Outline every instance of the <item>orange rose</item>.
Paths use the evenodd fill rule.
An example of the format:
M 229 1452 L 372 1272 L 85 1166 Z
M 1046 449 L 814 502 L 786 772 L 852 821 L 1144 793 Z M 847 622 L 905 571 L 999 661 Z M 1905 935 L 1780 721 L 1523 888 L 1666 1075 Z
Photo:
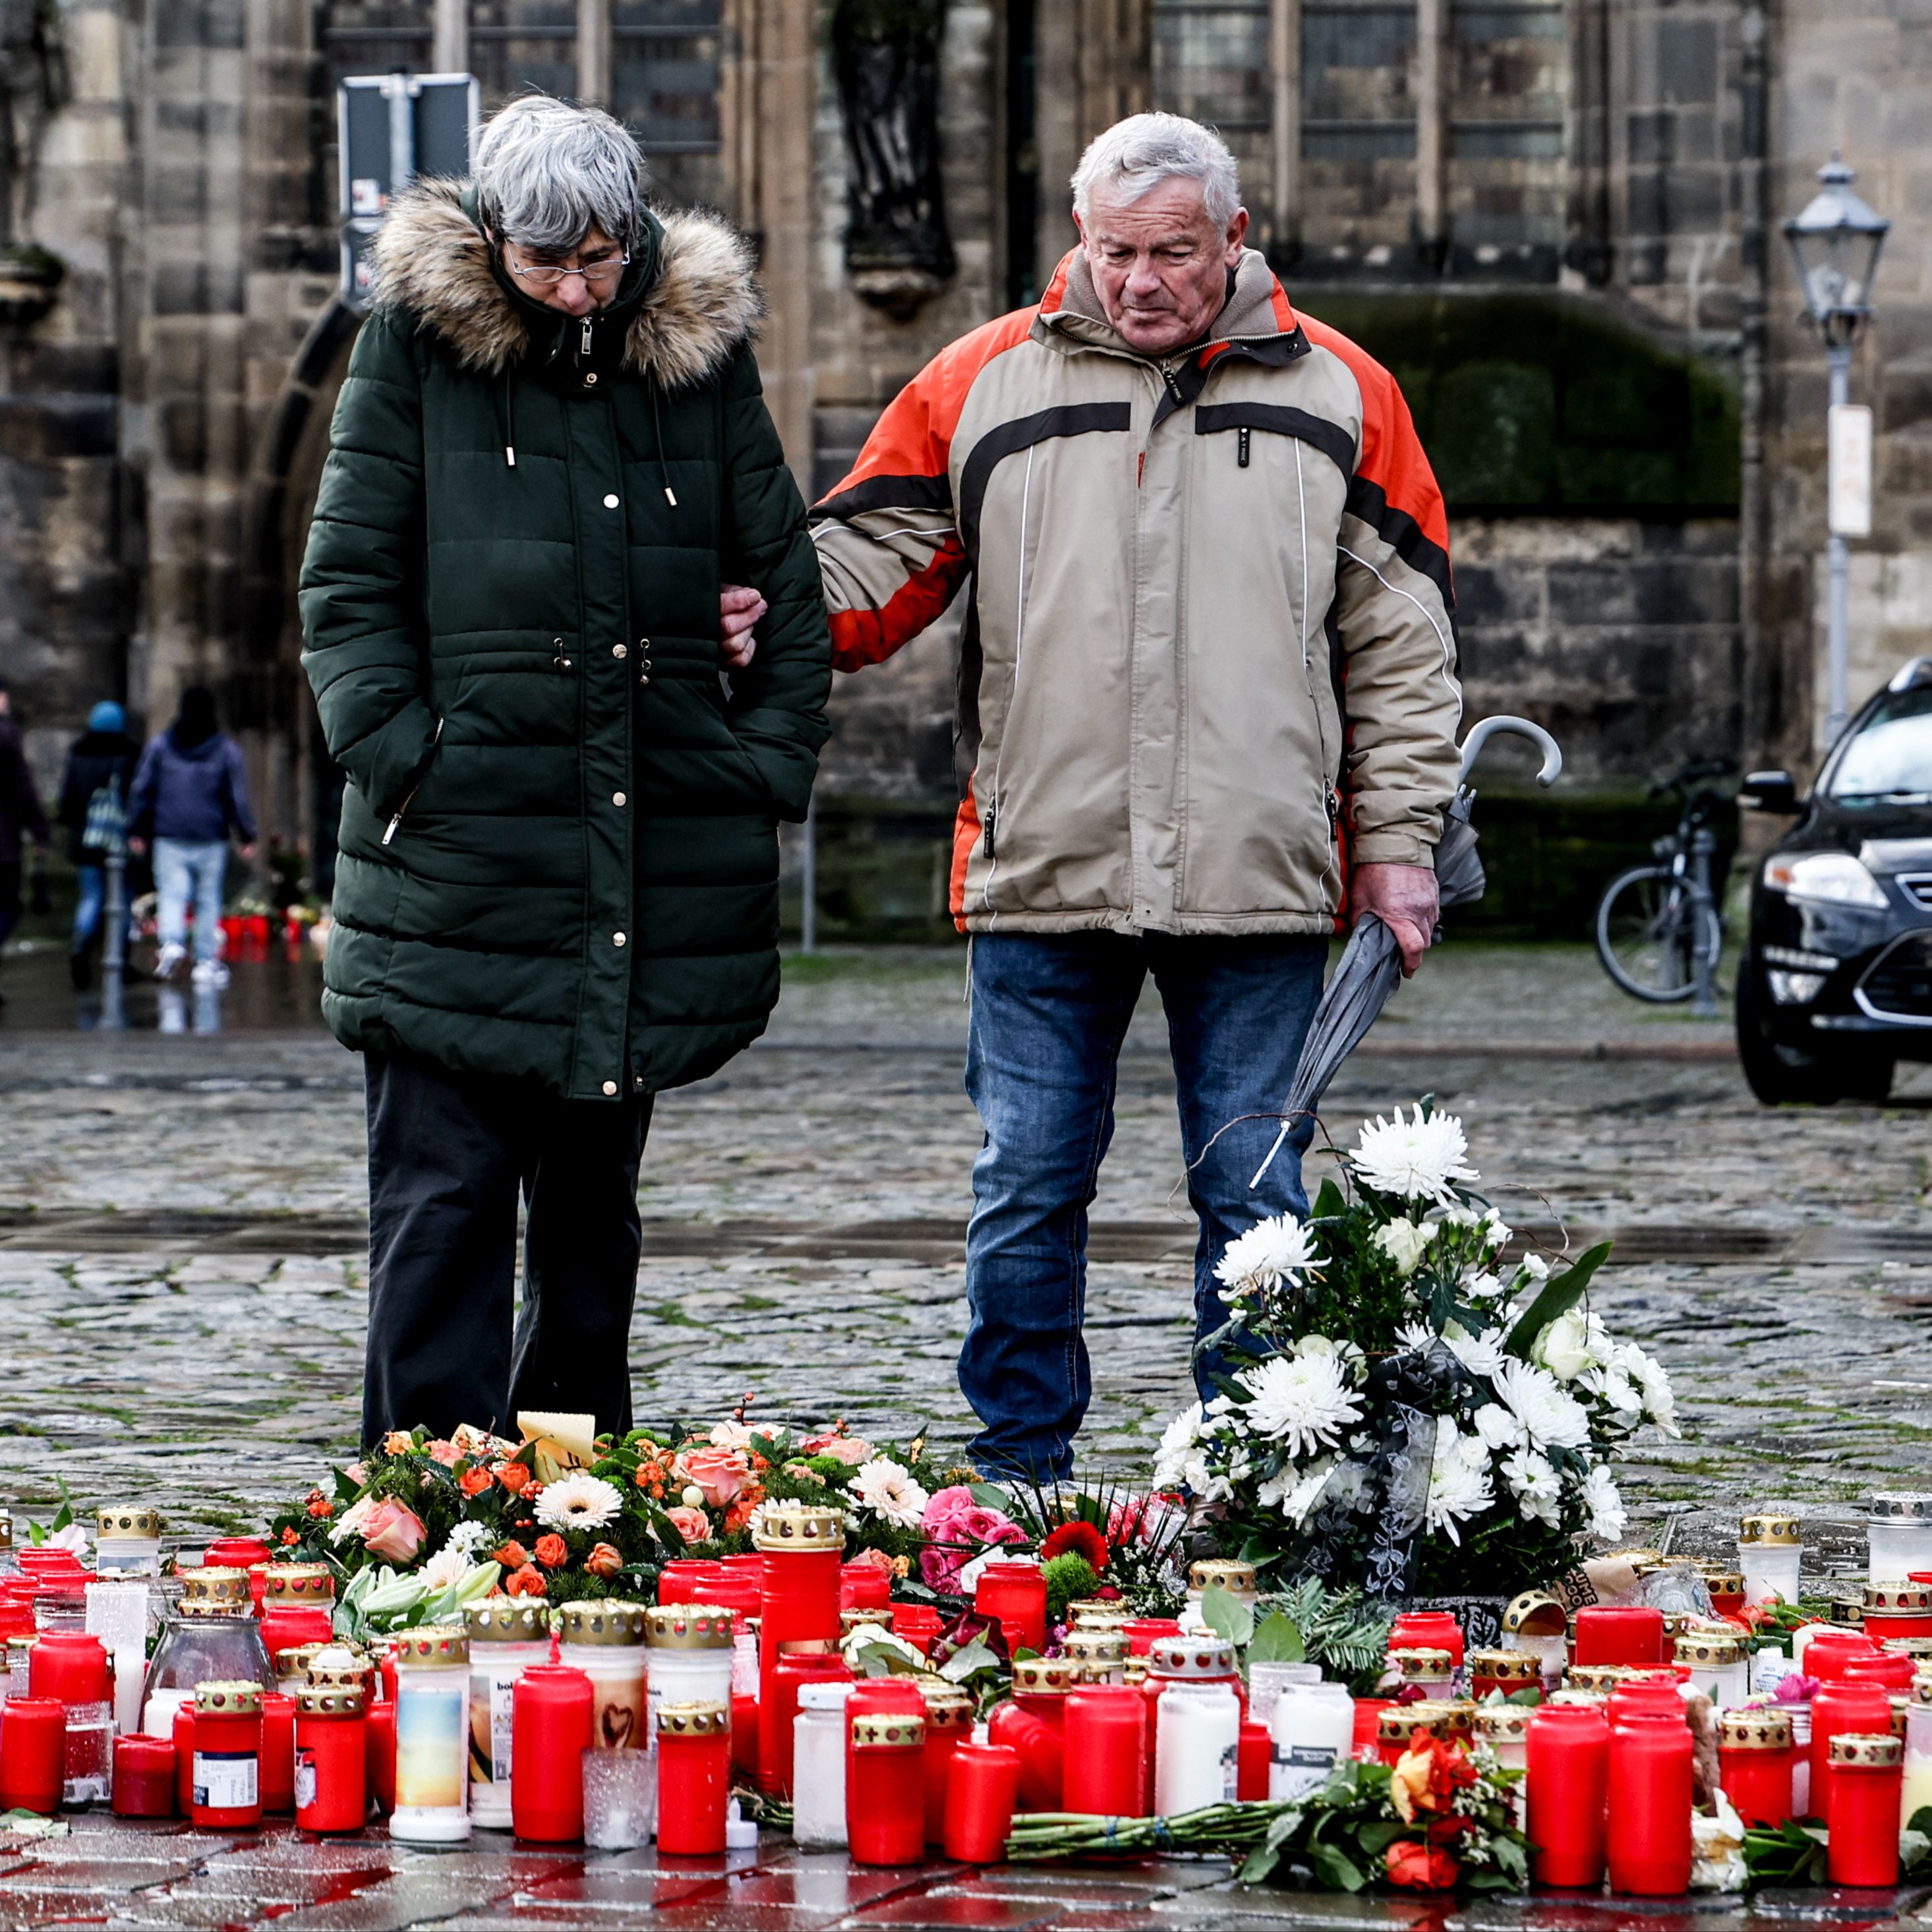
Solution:
M 730 1504 L 752 1482 L 752 1472 L 747 1459 L 741 1450 L 701 1444 L 684 1451 L 676 1460 L 673 1469 L 682 1480 L 701 1490 L 705 1502 L 716 1508 Z
M 495 1479 L 488 1469 L 480 1466 L 472 1466 L 464 1471 L 458 1478 L 458 1486 L 466 1496 L 474 1497 L 491 1486 Z
M 1391 1885 L 1419 1890 L 1440 1891 L 1453 1888 L 1460 1878 L 1460 1868 L 1454 1857 L 1439 1849 L 1410 1840 L 1397 1840 L 1388 1846 L 1385 1856 L 1386 1874 Z
M 680 1504 L 666 1511 L 668 1519 L 688 1546 L 710 1540 L 712 1534 L 710 1522 L 701 1510 Z
M 620 1552 L 609 1544 L 600 1542 L 596 1545 L 585 1561 L 585 1569 L 591 1574 L 608 1580 L 623 1567 L 623 1558 Z
M 547 1593 L 547 1585 L 542 1572 L 533 1565 L 526 1564 L 509 1575 L 504 1586 L 506 1593 L 512 1596 L 544 1597 Z
M 532 1481 L 532 1473 L 527 1467 L 520 1462 L 512 1461 L 502 1463 L 494 1473 L 508 1492 L 514 1496 L 520 1495 Z
M 1431 1732 L 1418 1734 L 1392 1769 L 1390 1798 L 1404 1823 L 1445 1815 L 1450 1811 L 1456 1792 L 1474 1784 L 1477 1774 L 1467 1754 L 1459 1746 L 1446 1745 Z
M 536 1561 L 548 1569 L 554 1570 L 562 1567 L 568 1560 L 569 1553 L 567 1544 L 561 1535 L 550 1532 L 538 1538 L 535 1546 L 533 1553 Z
M 514 1540 L 507 1540 L 492 1553 L 491 1559 L 508 1572 L 526 1567 L 530 1560 L 529 1556 L 520 1544 Z

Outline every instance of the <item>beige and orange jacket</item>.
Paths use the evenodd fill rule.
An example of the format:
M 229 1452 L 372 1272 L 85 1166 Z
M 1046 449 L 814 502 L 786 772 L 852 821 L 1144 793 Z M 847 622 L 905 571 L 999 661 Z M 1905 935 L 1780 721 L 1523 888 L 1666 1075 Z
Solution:
M 1321 934 L 1345 913 L 1348 862 L 1428 863 L 1456 776 L 1457 687 L 1446 519 L 1440 493 L 1394 380 L 1351 341 L 1294 311 L 1260 254 L 1245 253 L 1208 344 L 1158 362 L 1130 350 L 1104 321 L 1084 254 L 1067 256 L 1040 304 L 979 328 L 937 356 L 884 412 L 850 472 L 812 512 L 838 667 L 854 670 L 886 658 L 928 625 L 970 584 L 958 687 L 962 782 L 951 880 L 952 913 L 968 931 Z

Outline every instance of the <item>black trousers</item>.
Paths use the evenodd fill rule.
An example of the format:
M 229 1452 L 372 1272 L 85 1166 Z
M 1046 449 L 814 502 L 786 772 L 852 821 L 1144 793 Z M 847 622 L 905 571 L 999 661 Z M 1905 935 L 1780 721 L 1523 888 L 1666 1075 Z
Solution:
M 442 1436 L 466 1422 L 514 1436 L 519 1409 L 596 1414 L 598 1430 L 626 1430 L 632 1423 L 627 1347 L 642 1241 L 635 1188 L 652 1102 L 646 1095 L 608 1103 L 564 1100 L 526 1081 L 460 1075 L 418 1060 L 368 1055 L 366 1064 L 370 1214 L 370 1305 L 362 1432 L 368 1445 L 391 1430 L 424 1426 Z M 527 1204 L 522 1309 L 512 1328 L 518 1186 Z

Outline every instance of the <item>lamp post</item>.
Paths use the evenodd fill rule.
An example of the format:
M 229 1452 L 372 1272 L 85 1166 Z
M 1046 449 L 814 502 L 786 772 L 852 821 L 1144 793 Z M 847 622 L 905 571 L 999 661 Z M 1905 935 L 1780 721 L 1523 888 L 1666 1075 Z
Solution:
M 1827 353 L 1829 405 L 1834 408 L 1847 403 L 1852 343 L 1871 311 L 1868 296 L 1888 224 L 1852 190 L 1856 172 L 1834 152 L 1832 161 L 1817 172 L 1821 190 L 1800 214 L 1783 224 L 1803 292 L 1808 317 L 1822 338 Z M 1849 556 L 1847 537 L 1833 530 L 1828 536 L 1828 586 L 1827 746 L 1836 741 L 1849 719 L 1847 590 Z

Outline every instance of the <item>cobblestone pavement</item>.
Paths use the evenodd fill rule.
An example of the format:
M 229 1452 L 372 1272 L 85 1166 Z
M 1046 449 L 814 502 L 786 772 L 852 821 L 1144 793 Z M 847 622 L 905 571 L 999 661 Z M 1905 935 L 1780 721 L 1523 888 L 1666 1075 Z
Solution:
M 1722 1541 L 1724 1516 L 1742 1502 L 1789 1502 L 1826 1520 L 1874 1483 L 1932 1479 L 1932 1069 L 1908 1070 L 1893 1106 L 1766 1112 L 1750 1101 L 1722 1026 L 1624 1002 L 1579 949 L 1447 948 L 1397 999 L 1330 1091 L 1327 1124 L 1343 1141 L 1360 1117 L 1430 1090 L 1463 1115 L 1485 1183 L 1513 1222 L 1546 1241 L 1618 1238 L 1595 1296 L 1606 1317 L 1660 1352 L 1678 1379 L 1685 1436 L 1647 1448 L 1628 1485 L 1641 1523 L 1688 1510 L 1683 1540 Z M 8 1328 L 9 1474 L 29 1514 L 53 1497 L 57 1474 L 83 1502 L 133 1493 L 159 1502 L 182 1529 L 250 1523 L 352 1445 L 363 1316 L 362 1138 L 358 1065 L 316 1030 L 184 1036 L 0 1032 L 0 1291 Z M 900 1432 L 927 1420 L 947 1440 L 970 1430 L 952 1372 L 964 1316 L 961 1240 L 978 1126 L 960 1088 L 962 953 L 947 951 L 796 960 L 769 1039 L 712 1081 L 662 1100 L 640 1190 L 648 1242 L 632 1354 L 640 1416 L 703 1413 L 754 1388 L 765 1411 Z M 1142 1466 L 1164 1418 L 1182 1400 L 1191 1224 L 1175 1199 L 1180 1166 L 1160 1016 L 1150 1003 L 1137 1018 L 1123 1063 L 1118 1132 L 1096 1202 L 1088 1318 L 1096 1391 L 1085 1446 L 1118 1468 Z

